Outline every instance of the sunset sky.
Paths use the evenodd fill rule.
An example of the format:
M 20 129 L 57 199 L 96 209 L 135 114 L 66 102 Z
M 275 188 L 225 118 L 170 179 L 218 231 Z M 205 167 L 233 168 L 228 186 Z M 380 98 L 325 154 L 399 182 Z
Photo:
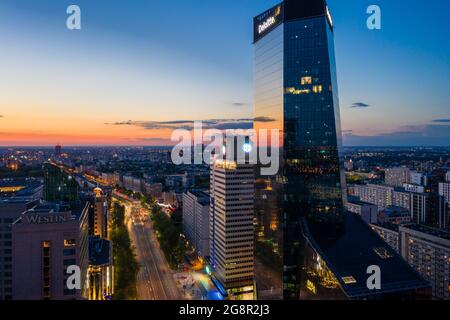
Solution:
M 167 145 L 171 130 L 184 125 L 192 120 L 212 120 L 217 127 L 226 124 L 246 127 L 252 117 L 253 81 L 252 17 L 276 4 L 277 0 L 126 0 L 0 0 L 0 146 L 29 145 Z M 420 0 L 328 0 L 335 26 L 335 40 L 342 123 L 346 145 L 450 145 L 450 28 L 448 24 L 449 0 L 432 0 L 433 6 L 426 8 Z M 66 8 L 71 4 L 80 5 L 82 12 L 82 31 L 69 31 L 66 27 Z M 366 26 L 366 8 L 376 3 L 382 8 L 382 31 L 369 31 Z

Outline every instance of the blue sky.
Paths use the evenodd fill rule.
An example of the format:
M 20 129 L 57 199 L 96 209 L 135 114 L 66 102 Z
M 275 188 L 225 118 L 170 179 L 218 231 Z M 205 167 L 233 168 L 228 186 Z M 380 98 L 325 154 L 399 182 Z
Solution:
M 270 0 L 126 0 L 1 0 L 0 5 L 0 37 L 3 45 L 0 58 L 0 144 L 54 144 L 56 138 L 67 144 L 81 144 L 93 138 L 92 143 L 112 143 L 162 141 L 157 132 L 141 127 L 106 125 L 131 120 L 135 123 L 187 120 L 248 118 L 252 116 L 252 17 L 278 2 Z M 450 145 L 450 28 L 448 24 L 449 0 L 434 0 L 429 8 L 420 0 L 328 0 L 335 25 L 335 40 L 342 123 L 346 145 Z M 78 4 L 82 11 L 82 31 L 68 31 L 65 27 L 66 9 L 69 4 Z M 372 32 L 366 28 L 366 8 L 372 4 L 380 5 L 382 12 L 382 30 Z

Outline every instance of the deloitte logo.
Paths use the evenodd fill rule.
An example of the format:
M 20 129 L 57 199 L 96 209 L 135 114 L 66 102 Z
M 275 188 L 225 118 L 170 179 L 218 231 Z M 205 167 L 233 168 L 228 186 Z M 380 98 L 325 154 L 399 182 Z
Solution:
M 263 33 L 263 32 L 276 23 L 276 20 L 274 16 L 270 17 L 265 21 L 265 22 L 258 26 L 258 30 L 259 34 Z

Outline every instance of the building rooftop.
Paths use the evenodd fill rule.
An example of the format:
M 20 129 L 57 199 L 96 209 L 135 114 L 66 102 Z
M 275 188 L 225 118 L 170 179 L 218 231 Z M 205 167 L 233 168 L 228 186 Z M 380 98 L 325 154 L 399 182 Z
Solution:
M 210 203 L 210 195 L 204 191 L 202 190 L 189 190 L 188 192 L 197 197 L 197 200 L 200 204 L 205 205 L 209 205 Z
M 409 210 L 405 208 L 396 206 L 390 206 L 385 209 L 381 211 L 386 215 L 390 217 L 402 216 L 406 215 L 410 215 Z
M 20 196 L 22 197 L 31 196 L 36 193 L 39 189 L 43 187 L 42 181 L 36 179 L 26 178 L 20 178 L 16 179 L 0 179 L 0 197 L 15 197 Z
M 399 225 L 397 224 L 392 223 L 388 222 L 384 222 L 382 223 L 378 222 L 378 223 L 371 224 L 371 225 L 379 227 L 396 232 L 399 232 Z
M 446 230 L 441 229 L 437 229 L 430 227 L 422 225 L 414 224 L 410 224 L 402 226 L 402 228 L 409 229 L 424 233 L 430 235 L 438 237 L 443 239 L 450 240 L 450 232 Z
M 361 201 L 359 197 L 353 196 L 348 196 L 348 202 L 352 204 L 363 206 L 363 205 L 372 206 L 376 206 L 376 205 L 369 203 Z
M 65 213 L 70 212 L 71 216 L 72 216 L 72 220 L 80 220 L 82 217 L 85 210 L 88 205 L 88 202 L 83 202 L 79 202 L 70 204 L 66 203 L 42 202 L 38 204 L 32 208 L 28 210 L 23 213 L 25 215 L 44 215 Z M 21 218 L 19 218 L 14 224 L 21 223 Z
M 379 295 L 429 287 L 429 283 L 425 280 L 412 268 L 369 227 L 358 215 L 350 213 L 345 213 L 345 231 L 337 240 L 320 243 L 312 241 L 312 245 L 327 263 L 328 267 L 332 270 L 339 282 L 343 290 L 350 299 L 375 298 Z M 372 265 L 379 266 L 382 272 L 381 283 L 381 290 L 372 291 L 367 288 L 366 283 L 368 277 L 367 268 Z M 345 280 L 350 278 L 355 281 L 349 282 Z
M 111 242 L 107 240 L 96 237 L 89 237 L 89 264 L 94 266 L 98 266 L 110 264 L 111 260 L 111 255 L 110 257 L 111 249 Z

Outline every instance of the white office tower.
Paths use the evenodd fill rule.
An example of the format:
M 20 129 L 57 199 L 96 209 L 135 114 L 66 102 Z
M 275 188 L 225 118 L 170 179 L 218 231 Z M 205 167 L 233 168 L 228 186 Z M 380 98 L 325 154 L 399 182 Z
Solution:
M 223 148 L 225 154 L 215 156 L 211 165 L 210 184 L 211 191 L 210 196 L 211 201 L 210 208 L 210 260 L 213 280 L 227 299 L 238 299 L 249 300 L 254 298 L 254 228 L 253 224 L 254 204 L 254 166 L 247 161 L 252 151 L 252 145 L 246 140 L 235 137 L 227 139 L 227 146 Z M 237 160 L 243 150 L 245 161 Z M 230 149 L 230 142 L 234 141 L 234 147 Z M 231 152 L 234 148 L 235 153 Z

